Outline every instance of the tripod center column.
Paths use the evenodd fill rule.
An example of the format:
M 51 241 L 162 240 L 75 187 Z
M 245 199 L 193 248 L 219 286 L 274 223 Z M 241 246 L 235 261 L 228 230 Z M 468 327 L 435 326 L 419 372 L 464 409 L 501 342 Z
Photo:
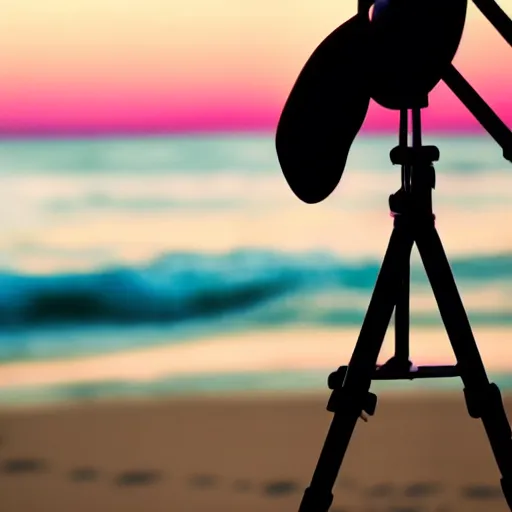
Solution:
M 411 167 L 411 189 L 413 214 L 422 218 L 433 219 L 432 191 L 435 187 L 435 170 L 432 162 L 439 160 L 439 151 L 437 147 L 433 146 L 422 146 L 422 139 L 421 112 L 421 107 L 412 108 L 412 145 L 409 163 Z

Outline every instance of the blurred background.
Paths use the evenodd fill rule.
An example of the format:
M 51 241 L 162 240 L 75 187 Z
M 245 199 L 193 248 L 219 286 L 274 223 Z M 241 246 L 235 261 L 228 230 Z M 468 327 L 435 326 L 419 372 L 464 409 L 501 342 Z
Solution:
M 298 494 L 288 502 L 244 501 L 236 497 L 254 482 L 273 477 L 261 491 L 272 497 L 307 485 L 332 415 L 325 412 L 327 374 L 350 359 L 392 228 L 387 197 L 400 187 L 400 169 L 390 165 L 389 152 L 397 144 L 398 115 L 374 104 L 351 151 L 343 179 L 336 192 L 320 205 L 304 205 L 290 191 L 280 171 L 274 146 L 274 132 L 283 104 L 303 64 L 324 37 L 356 12 L 357 1 L 213 0 L 2 0 L 0 8 L 0 296 L 0 465 L 6 473 L 31 475 L 21 480 L 0 478 L 5 511 L 90 510 L 212 510 L 297 510 Z M 437 223 L 488 371 L 506 393 L 512 388 L 512 230 L 512 171 L 501 150 L 441 82 L 430 95 L 430 107 L 423 113 L 424 141 L 441 149 L 434 200 Z M 499 476 L 479 423 L 469 423 L 460 392 L 456 401 L 383 402 L 373 428 L 364 426 L 350 459 L 344 493 L 356 489 L 359 481 L 377 486 L 352 501 L 367 506 L 335 510 L 379 511 L 370 500 L 388 496 L 386 461 L 392 457 L 398 481 L 410 499 L 436 492 L 421 482 L 444 469 L 439 479 L 465 485 L 473 477 L 498 485 Z M 512 72 L 508 45 L 470 2 L 465 32 L 454 63 L 508 126 L 512 126 Z M 453 363 L 453 356 L 421 264 L 414 252 L 411 295 L 411 357 L 416 364 Z M 167 469 L 173 481 L 144 494 L 120 494 L 101 486 L 71 489 L 61 475 L 76 482 L 93 481 L 104 470 L 119 485 L 145 485 L 160 477 L 140 467 Z M 431 382 L 397 382 L 375 386 L 394 393 L 461 390 L 459 379 Z M 201 471 L 211 473 L 190 479 L 190 487 L 213 486 L 219 476 L 233 494 L 186 494 L 178 480 Z M 498 499 L 495 510 L 506 511 L 500 489 L 479 486 L 464 490 L 469 500 Z M 380 362 L 391 356 L 393 329 L 391 325 Z M 501 0 L 500 6 L 512 16 L 512 0 Z M 435 512 L 452 510 L 444 497 Z M 411 422 L 411 435 L 394 435 Z M 32 473 L 51 467 L 43 476 L 30 480 Z M 256 404 L 247 392 L 268 398 Z M 118 405 L 135 400 L 154 405 Z M 466 501 L 456 510 L 474 511 Z M 286 393 L 286 402 L 270 400 Z
M 374 104 L 353 149 L 340 187 L 327 201 L 313 207 L 299 202 L 288 188 L 278 165 L 273 138 L 280 111 L 301 67 L 319 41 L 356 11 L 355 2 L 315 2 L 190 0 L 186 2 L 96 0 L 68 2 L 61 0 L 3 2 L 0 26 L 0 206 L 3 224 L 0 239 L 0 401 L 10 403 L 193 391 L 324 388 L 326 372 L 350 357 L 392 226 L 387 207 L 387 196 L 399 187 L 399 169 L 389 164 L 389 150 L 397 143 L 398 114 Z M 427 141 L 441 148 L 435 204 L 441 234 L 476 332 L 484 336 L 482 351 L 491 370 L 509 371 L 498 332 L 508 331 L 511 320 L 512 234 L 506 229 L 512 214 L 512 176 L 500 149 L 441 82 L 431 94 L 431 107 L 423 114 Z M 512 120 L 512 82 L 507 45 L 471 2 L 465 32 L 455 64 L 510 127 Z M 418 362 L 451 358 L 435 303 L 420 266 L 413 271 L 412 325 Z M 504 0 L 502 6 L 510 15 L 512 2 Z

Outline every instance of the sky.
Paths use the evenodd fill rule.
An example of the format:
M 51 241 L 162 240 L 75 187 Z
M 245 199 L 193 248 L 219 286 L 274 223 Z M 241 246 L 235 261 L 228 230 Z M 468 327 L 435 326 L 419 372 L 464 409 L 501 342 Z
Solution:
M 4 136 L 99 133 L 178 133 L 274 130 L 284 102 L 301 68 L 313 50 L 329 32 L 352 16 L 357 10 L 357 0 L 251 0 L 3 0 L 0 15 L 0 132 Z M 464 37 L 454 63 L 508 125 L 512 127 L 512 53 L 506 43 L 470 2 Z M 442 82 L 431 94 L 429 109 L 424 114 L 424 128 L 440 131 L 465 131 L 478 129 L 478 124 Z M 363 127 L 368 131 L 396 130 L 397 113 L 373 104 Z M 500 6 L 512 16 L 512 0 L 501 0 Z

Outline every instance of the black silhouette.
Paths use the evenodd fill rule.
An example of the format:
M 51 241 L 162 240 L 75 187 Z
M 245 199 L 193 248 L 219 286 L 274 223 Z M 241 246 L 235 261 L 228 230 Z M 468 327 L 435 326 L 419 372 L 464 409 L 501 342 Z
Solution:
M 437 230 L 432 209 L 432 189 L 436 187 L 434 163 L 440 156 L 437 146 L 422 146 L 421 109 L 428 107 L 428 93 L 442 79 L 503 149 L 504 158 L 512 162 L 512 133 L 451 64 L 461 38 L 468 0 L 359 0 L 358 14 L 337 29 L 320 44 L 302 70 L 284 107 L 276 133 L 276 149 L 283 173 L 293 192 L 305 203 L 319 203 L 334 190 L 342 175 L 350 147 L 362 124 L 371 98 L 387 108 L 400 111 L 399 145 L 390 152 L 391 163 L 401 166 L 401 188 L 388 199 L 394 220 L 394 227 L 363 325 L 350 362 L 329 376 L 329 388 L 333 390 L 327 408 L 334 416 L 310 485 L 304 493 L 299 512 L 328 512 L 333 500 L 332 490 L 358 418 L 374 414 L 378 398 L 370 390 L 372 380 L 461 377 L 469 416 L 481 419 L 501 474 L 501 489 L 512 511 L 512 433 L 498 387 L 489 381 Z M 414 367 L 409 358 L 409 298 L 410 256 L 414 243 L 418 248 L 457 361 L 455 366 Z M 476 5 L 506 40 L 512 45 L 512 22 L 493 0 L 474 0 Z M 395 355 L 381 367 L 376 364 L 393 311 L 395 315 Z M 412 112 L 412 148 L 408 144 L 408 110 Z M 370 18 L 369 9 L 374 2 L 374 12 Z
M 506 159 L 512 161 L 512 135 L 506 126 L 451 63 L 460 42 L 465 20 L 467 0 L 375 0 L 374 12 L 379 13 L 370 20 L 368 11 L 374 0 L 359 0 L 359 12 L 331 33 L 315 50 L 301 71 L 292 89 L 281 114 L 276 135 L 277 154 L 284 175 L 293 192 L 305 203 L 318 203 L 331 194 L 341 179 L 351 146 L 364 121 L 371 98 L 388 109 L 424 108 L 428 106 L 428 94 L 442 79 L 465 106 L 502 148 Z M 477 6 L 510 45 L 512 43 L 512 22 L 493 0 L 473 0 Z

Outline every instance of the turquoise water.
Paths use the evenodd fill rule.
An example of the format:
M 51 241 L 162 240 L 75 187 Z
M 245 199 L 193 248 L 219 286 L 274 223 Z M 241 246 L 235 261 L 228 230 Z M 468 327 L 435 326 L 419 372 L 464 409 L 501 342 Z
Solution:
M 192 343 L 210 336 L 307 326 L 320 330 L 358 328 L 363 318 L 392 225 L 387 210 L 387 196 L 398 189 L 400 170 L 389 163 L 389 150 L 396 144 L 394 137 L 360 138 L 353 147 L 340 188 L 322 205 L 303 205 L 289 191 L 278 167 L 272 137 L 224 137 L 107 140 L 9 141 L 0 142 L 0 211 L 4 226 L 0 244 L 0 359 L 1 363 L 34 362 L 116 353 L 159 345 Z M 477 327 L 509 329 L 512 322 L 512 234 L 508 227 L 512 214 L 512 171 L 493 142 L 485 137 L 455 138 L 429 136 L 425 141 L 440 147 L 435 202 L 438 224 L 473 325 Z M 412 277 L 413 328 L 422 329 L 442 326 L 434 302 L 424 300 L 431 293 L 423 272 L 414 255 Z M 216 376 L 221 389 L 247 389 L 255 386 L 270 389 L 318 386 L 319 378 L 306 380 L 297 373 L 280 380 L 260 372 L 259 376 Z M 201 379 L 169 380 L 145 385 L 144 389 L 195 390 Z M 37 393 L 74 393 L 73 389 L 88 389 L 83 393 L 106 394 L 108 386 L 99 383 L 80 388 L 39 389 Z M 36 396 L 28 389 L 1 389 L 0 400 L 13 400 L 14 393 Z M 206 390 L 212 380 L 203 379 Z

